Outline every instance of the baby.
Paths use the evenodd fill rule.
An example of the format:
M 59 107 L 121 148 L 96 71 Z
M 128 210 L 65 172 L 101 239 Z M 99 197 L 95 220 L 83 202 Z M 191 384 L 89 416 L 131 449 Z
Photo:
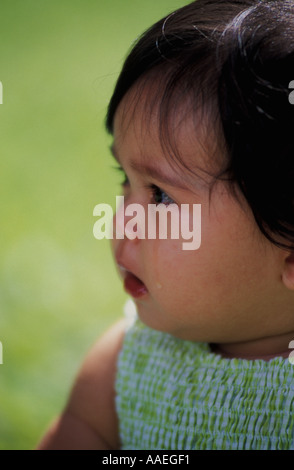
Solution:
M 124 176 L 122 185 L 125 209 L 135 202 L 147 210 L 150 204 L 161 205 L 181 215 L 183 205 L 201 204 L 201 246 L 194 250 L 183 250 L 183 237 L 128 237 L 127 233 L 113 240 L 114 258 L 126 289 L 136 305 L 136 314 L 130 326 L 123 319 L 101 338 L 87 357 L 73 387 L 65 410 L 51 427 L 39 445 L 43 449 L 294 449 L 294 367 L 289 360 L 289 344 L 294 338 L 294 108 L 291 102 L 289 84 L 294 78 L 294 0 L 197 0 L 171 14 L 154 25 L 138 39 L 125 62 L 108 109 L 107 129 L 113 136 L 112 152 Z M 130 217 L 125 215 L 114 220 L 114 231 L 121 231 L 120 220 L 126 225 Z

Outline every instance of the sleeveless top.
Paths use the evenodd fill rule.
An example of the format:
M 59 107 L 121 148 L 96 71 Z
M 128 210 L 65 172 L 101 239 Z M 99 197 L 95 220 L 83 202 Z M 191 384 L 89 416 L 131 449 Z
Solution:
M 211 352 L 208 344 L 181 340 L 168 334 L 153 330 L 136 320 L 126 332 L 124 343 L 118 361 L 116 384 L 116 403 L 120 426 L 121 449 L 174 450 L 225 450 L 250 449 L 255 450 L 294 449 L 294 365 L 280 356 L 269 361 L 260 360 L 227 359 Z

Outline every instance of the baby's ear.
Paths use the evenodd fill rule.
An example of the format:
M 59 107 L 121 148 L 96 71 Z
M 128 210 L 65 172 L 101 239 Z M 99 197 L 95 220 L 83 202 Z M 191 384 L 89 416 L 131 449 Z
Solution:
M 289 289 L 294 290 L 294 252 L 289 253 L 289 251 L 286 257 L 285 256 L 283 271 L 282 276 L 282 280 L 285 286 Z

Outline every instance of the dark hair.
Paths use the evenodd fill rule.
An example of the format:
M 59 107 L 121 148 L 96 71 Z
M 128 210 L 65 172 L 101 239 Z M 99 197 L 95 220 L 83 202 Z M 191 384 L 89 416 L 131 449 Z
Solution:
M 294 250 L 294 108 L 289 99 L 289 84 L 294 77 L 294 0 L 197 0 L 157 22 L 139 38 L 126 60 L 118 80 L 109 105 L 106 123 L 107 130 L 112 134 L 114 116 L 120 102 L 133 85 L 154 71 L 165 80 L 158 80 L 160 91 L 160 127 L 166 142 L 170 136 L 168 132 L 168 117 L 185 98 L 189 98 L 193 110 L 201 108 L 208 110 L 211 118 L 216 118 L 220 124 L 221 136 L 226 152 L 226 165 L 216 177 L 227 176 L 233 187 L 237 184 L 246 198 L 261 231 L 270 241 L 281 247 Z

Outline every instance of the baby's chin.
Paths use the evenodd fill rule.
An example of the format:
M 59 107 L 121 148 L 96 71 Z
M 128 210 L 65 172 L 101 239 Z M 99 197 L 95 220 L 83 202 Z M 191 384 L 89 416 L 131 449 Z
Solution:
M 154 330 L 162 332 L 170 335 L 178 339 L 186 341 L 201 342 L 205 342 L 197 333 L 192 331 L 191 328 L 180 325 L 176 325 L 168 319 L 163 318 L 161 310 L 151 305 L 152 301 L 148 303 L 148 298 L 140 298 L 135 300 L 137 316 L 142 323 L 146 326 Z

